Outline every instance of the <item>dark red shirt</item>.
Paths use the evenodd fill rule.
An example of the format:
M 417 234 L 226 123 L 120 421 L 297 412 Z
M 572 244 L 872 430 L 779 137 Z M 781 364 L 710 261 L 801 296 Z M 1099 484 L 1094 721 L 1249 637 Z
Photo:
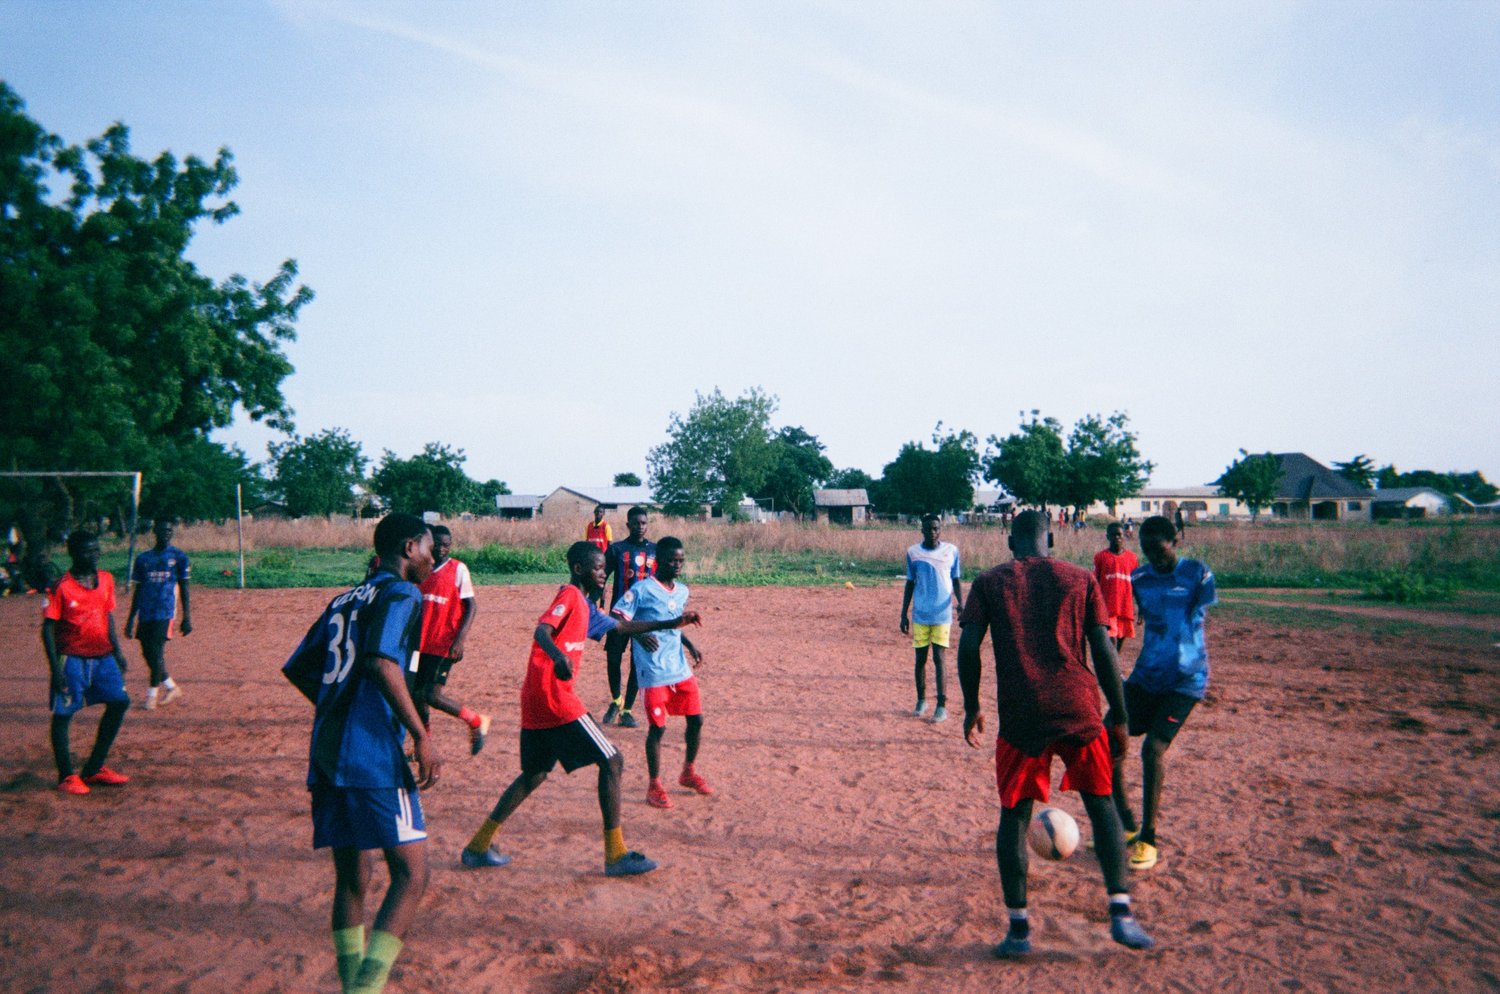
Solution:
M 981 624 L 989 626 L 996 666 L 999 736 L 1028 756 L 1038 756 L 1050 743 L 1062 741 L 1085 745 L 1103 732 L 1099 683 L 1087 660 L 1087 633 L 1089 626 L 1108 624 L 1108 613 L 1097 581 L 1091 572 L 1069 563 L 1045 557 L 1027 557 L 995 567 L 975 579 L 959 620 L 961 625 Z

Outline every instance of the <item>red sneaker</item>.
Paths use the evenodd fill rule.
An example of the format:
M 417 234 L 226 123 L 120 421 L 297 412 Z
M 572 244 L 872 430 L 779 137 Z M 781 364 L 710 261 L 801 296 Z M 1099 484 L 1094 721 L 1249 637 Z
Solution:
M 649 806 L 660 808 L 671 808 L 673 803 L 659 779 L 653 779 L 649 785 L 646 799 Z
M 692 790 L 701 795 L 712 795 L 715 791 L 695 769 L 685 768 L 679 779 L 679 785 Z
M 77 795 L 87 795 L 91 790 L 77 774 L 71 774 L 61 780 L 57 788 L 60 792 Z
M 129 782 L 129 777 L 107 767 L 101 767 L 96 773 L 84 778 L 88 784 L 114 786 L 120 786 Z

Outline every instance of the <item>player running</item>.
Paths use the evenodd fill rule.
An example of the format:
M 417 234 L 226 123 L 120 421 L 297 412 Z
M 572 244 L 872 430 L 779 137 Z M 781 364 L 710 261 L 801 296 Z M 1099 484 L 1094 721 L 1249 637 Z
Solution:
M 653 621 L 625 621 L 602 614 L 587 595 L 605 586 L 604 556 L 593 545 L 581 540 L 568 549 L 570 583 L 563 585 L 538 621 L 521 694 L 520 775 L 509 785 L 461 855 L 462 865 L 469 868 L 504 866 L 511 859 L 490 847 L 504 821 L 543 783 L 554 766 L 560 763 L 568 774 L 590 764 L 598 766 L 598 795 L 603 824 L 606 876 L 625 876 L 650 872 L 658 865 L 643 854 L 625 849 L 620 821 L 620 787 L 623 758 L 591 717 L 574 690 L 574 679 L 588 638 L 596 640 L 614 630 L 626 636 L 669 630 L 700 622 L 695 612 Z
M 453 541 L 450 529 L 443 525 L 430 526 L 433 537 L 433 570 L 421 586 L 423 606 L 419 664 L 412 692 L 413 699 L 424 725 L 430 726 L 430 709 L 434 708 L 459 719 L 469 726 L 471 755 L 477 755 L 484 746 L 491 721 L 490 716 L 474 712 L 444 694 L 449 672 L 453 665 L 463 659 L 466 636 L 477 614 L 473 585 L 467 565 L 451 556 Z
M 649 512 L 638 504 L 627 512 L 627 539 L 611 544 L 606 552 L 606 577 L 613 576 L 610 604 L 611 610 L 632 584 L 655 573 L 657 558 L 656 544 L 645 539 Z M 631 652 L 632 663 L 624 696 L 621 696 L 621 667 L 628 640 L 619 632 L 609 634 L 605 641 L 607 672 L 611 701 L 602 721 L 606 725 L 613 724 L 617 718 L 621 727 L 634 728 L 638 724 L 632 713 L 638 690 L 638 679 L 634 667 L 634 651 Z
M 425 824 L 418 791 L 436 785 L 441 765 L 435 747 L 408 692 L 404 672 L 417 662 L 423 603 L 419 586 L 432 571 L 432 537 L 420 517 L 391 513 L 376 526 L 374 543 L 381 565 L 370 579 L 333 599 L 283 667 L 283 673 L 315 706 L 307 781 L 311 796 L 314 849 L 331 848 L 335 872 L 332 930 L 339 976 L 344 994 L 380 994 L 428 883 Z M 363 852 L 381 849 L 390 874 L 390 884 L 375 918 L 367 947 L 364 940 L 364 905 L 371 871 Z M 415 779 L 403 754 L 403 728 L 412 736 L 418 771 Z
M 80 529 L 68 535 L 67 548 L 73 564 L 49 589 L 44 604 L 41 634 L 50 669 L 51 741 L 59 778 L 58 791 L 80 796 L 90 793 L 90 785 L 121 786 L 130 778 L 104 765 L 130 703 L 123 678 L 127 666 L 116 632 L 112 611 L 116 608 L 115 586 L 112 574 L 98 569 L 100 546 L 96 535 Z M 69 733 L 72 716 L 84 707 L 101 703 L 105 705 L 91 753 L 80 774 L 74 772 Z
M 1159 859 L 1156 831 L 1166 764 L 1164 756 L 1193 709 L 1205 695 L 1209 673 L 1204 624 L 1207 608 L 1217 602 L 1214 575 L 1203 562 L 1177 556 L 1178 529 L 1170 518 L 1155 516 L 1147 518 L 1140 527 L 1140 545 L 1148 563 L 1133 572 L 1132 583 L 1144 625 L 1142 648 L 1124 688 L 1131 737 L 1145 735 L 1141 748 L 1143 808 L 1139 830 L 1126 798 L 1125 753 L 1116 756 L 1113 789 L 1115 803 L 1128 834 L 1130 870 L 1145 871 L 1155 866 Z
M 936 514 L 926 514 L 921 518 L 922 542 L 909 546 L 906 557 L 907 571 L 900 620 L 900 632 L 912 634 L 915 658 L 914 675 L 917 700 L 912 716 L 921 717 L 926 709 L 926 664 L 930 646 L 935 673 L 936 705 L 930 723 L 940 723 L 947 718 L 944 682 L 944 654 L 950 643 L 951 622 L 955 605 L 961 612 L 963 605 L 959 551 L 953 544 L 941 541 L 941 521 Z
M 1027 910 L 1027 851 L 1025 840 L 1034 802 L 1049 800 L 1052 758 L 1062 757 L 1066 768 L 1060 789 L 1078 790 L 1090 819 L 1108 897 L 1112 939 L 1131 948 L 1147 948 L 1155 944 L 1131 914 L 1123 834 L 1111 795 L 1111 755 L 1125 750 L 1125 702 L 1103 601 L 1092 573 L 1050 557 L 1048 519 L 1036 510 L 1019 514 L 1007 542 L 1015 558 L 978 576 L 962 615 L 958 667 L 965 705 L 964 732 L 968 745 L 978 748 L 985 725 L 980 711 L 981 647 L 988 627 L 995 659 L 998 713 L 995 764 L 1001 811 L 995 846 L 1009 922 L 1007 936 L 992 952 L 1001 959 L 1023 956 L 1031 951 Z M 1101 689 L 1111 705 L 1111 723 L 1106 734 L 1097 701 Z M 1086 664 L 1086 648 L 1092 651 L 1094 670 Z
M 652 650 L 642 638 L 635 639 L 632 651 L 633 665 L 639 676 L 649 727 L 645 748 L 650 781 L 646 803 L 657 808 L 671 808 L 673 803 L 660 779 L 660 747 L 669 714 L 685 717 L 685 759 L 678 783 L 700 795 L 710 795 L 715 791 L 695 769 L 703 724 L 699 686 L 683 652 L 691 654 L 695 665 L 702 666 L 703 655 L 681 631 L 663 631 Z M 656 574 L 634 584 L 616 603 L 613 613 L 622 620 L 651 621 L 678 617 L 684 613 L 689 594 L 688 586 L 678 579 L 685 564 L 685 552 L 681 540 L 668 536 L 658 541 Z
M 153 548 L 138 555 L 131 574 L 135 585 L 125 625 L 125 636 L 128 640 L 138 633 L 143 655 L 149 668 L 150 680 L 145 707 L 149 711 L 178 699 L 183 692 L 166 670 L 164 650 L 175 614 L 178 595 L 182 603 L 181 633 L 186 636 L 192 633 L 189 584 L 190 568 L 188 555 L 171 544 L 175 529 L 171 520 L 157 520 L 153 528 L 155 543 Z M 165 691 L 158 702 L 159 689 Z
M 1095 575 L 1103 595 L 1109 616 L 1109 631 L 1118 653 L 1126 639 L 1135 636 L 1134 601 L 1131 574 L 1139 565 L 1137 558 L 1124 544 L 1124 528 L 1119 522 L 1111 522 L 1106 529 L 1108 547 L 1095 555 L 1093 562 Z

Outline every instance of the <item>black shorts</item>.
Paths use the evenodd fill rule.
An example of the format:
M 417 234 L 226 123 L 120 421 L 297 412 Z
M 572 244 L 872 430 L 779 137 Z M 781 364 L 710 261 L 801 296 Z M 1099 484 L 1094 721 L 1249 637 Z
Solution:
M 1177 692 L 1156 694 L 1128 682 L 1124 686 L 1125 701 L 1128 713 L 1128 731 L 1131 736 L 1149 734 L 1164 742 L 1171 742 L 1199 700 Z
M 163 650 L 168 638 L 168 631 L 171 624 L 171 620 L 158 620 L 150 621 L 142 620 L 137 622 L 136 631 L 136 636 L 142 647 L 142 651 L 147 657 L 158 656 Z
M 566 725 L 545 729 L 522 729 L 520 735 L 520 755 L 523 775 L 547 774 L 559 762 L 568 774 L 582 767 L 606 762 L 619 752 L 587 713 L 577 720 Z
M 427 654 L 420 654 L 416 676 L 412 686 L 413 695 L 426 691 L 435 686 L 446 686 L 449 672 L 455 661 L 447 657 Z

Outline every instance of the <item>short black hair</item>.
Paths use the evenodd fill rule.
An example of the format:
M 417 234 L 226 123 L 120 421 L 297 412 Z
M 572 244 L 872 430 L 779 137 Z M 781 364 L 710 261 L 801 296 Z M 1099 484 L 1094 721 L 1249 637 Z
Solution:
M 629 510 L 627 514 L 627 519 L 633 517 L 639 516 L 644 517 L 648 516 L 648 509 L 641 505 L 634 505 Z
M 1140 538 L 1143 542 L 1149 539 L 1171 542 L 1177 538 L 1177 529 L 1172 520 L 1162 515 L 1155 515 L 1145 519 L 1142 523 L 1139 530 Z
M 452 533 L 450 528 L 441 524 L 429 525 L 429 529 L 432 533 L 435 541 L 441 536 L 447 536 L 451 538 Z
M 82 529 L 71 531 L 67 539 L 67 548 L 70 555 L 78 555 L 83 545 L 89 542 L 98 542 L 98 535 L 90 530 Z
M 941 519 L 939 515 L 929 512 L 921 516 L 920 522 L 924 526 L 929 523 L 940 523 Z
M 668 557 L 673 553 L 684 548 L 684 543 L 679 539 L 673 536 L 666 536 L 657 541 L 656 546 L 657 547 L 656 556 L 658 562 Z
M 1106 534 L 1108 535 L 1118 532 L 1123 534 L 1124 526 L 1119 522 L 1110 522 L 1106 528 Z
M 375 529 L 373 542 L 375 551 L 383 563 L 391 563 L 397 559 L 405 557 L 405 543 L 413 539 L 418 539 L 430 529 L 421 518 L 411 514 L 401 513 L 392 513 L 383 518 Z
M 568 548 L 566 558 L 570 573 L 575 566 L 581 566 L 588 567 L 594 555 L 603 555 L 596 545 L 587 541 L 577 541 Z
M 1050 522 L 1048 516 L 1034 509 L 1029 509 L 1019 513 L 1015 518 L 1012 524 L 1012 534 L 1017 537 L 1026 536 L 1040 541 L 1050 532 Z

